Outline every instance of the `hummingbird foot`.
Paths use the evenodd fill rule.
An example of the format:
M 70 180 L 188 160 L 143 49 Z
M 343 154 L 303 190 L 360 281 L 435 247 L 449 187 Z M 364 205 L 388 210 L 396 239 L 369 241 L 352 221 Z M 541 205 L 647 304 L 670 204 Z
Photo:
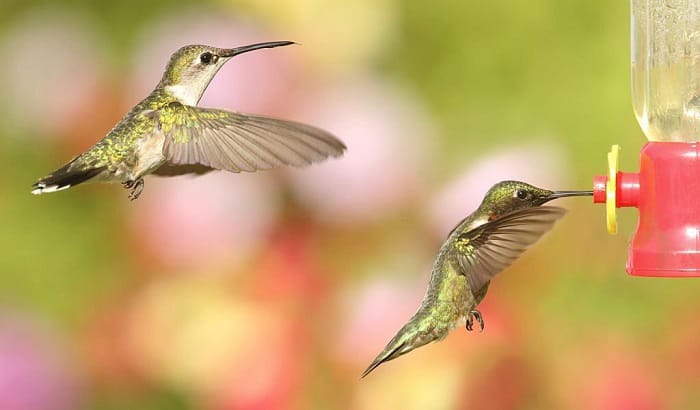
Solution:
M 123 186 L 127 189 L 131 189 L 128 198 L 133 201 L 138 198 L 141 194 L 144 188 L 145 184 L 143 178 L 139 178 L 135 180 L 130 180 L 123 183 Z
M 483 332 L 484 327 L 484 323 L 483 316 L 478 310 L 471 310 L 467 317 L 466 324 L 466 329 L 471 332 L 473 329 L 474 320 L 475 320 L 479 323 L 480 327 L 480 332 Z

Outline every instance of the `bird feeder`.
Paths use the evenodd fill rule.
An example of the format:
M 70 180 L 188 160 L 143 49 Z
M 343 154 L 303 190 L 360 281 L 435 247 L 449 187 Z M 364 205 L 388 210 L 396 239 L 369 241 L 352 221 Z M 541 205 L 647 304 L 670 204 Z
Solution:
M 594 203 L 606 203 L 608 232 L 617 233 L 616 207 L 636 207 L 639 211 L 638 225 L 630 246 L 626 269 L 629 274 L 639 276 L 700 276 L 700 143 L 700 20 L 700 0 L 631 0 L 631 61 L 632 95 L 635 115 L 648 140 L 641 151 L 639 173 L 619 172 L 617 166 L 619 149 L 616 145 L 608 155 L 608 175 L 594 177 Z

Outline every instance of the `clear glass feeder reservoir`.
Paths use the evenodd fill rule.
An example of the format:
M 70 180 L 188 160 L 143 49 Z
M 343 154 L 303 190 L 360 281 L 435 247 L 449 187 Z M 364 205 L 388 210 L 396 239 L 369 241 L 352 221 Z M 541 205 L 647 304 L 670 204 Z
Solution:
M 660 141 L 691 142 L 700 140 L 700 0 L 631 0 L 631 29 L 632 33 L 631 56 L 632 97 L 635 114 L 642 129 L 650 141 Z

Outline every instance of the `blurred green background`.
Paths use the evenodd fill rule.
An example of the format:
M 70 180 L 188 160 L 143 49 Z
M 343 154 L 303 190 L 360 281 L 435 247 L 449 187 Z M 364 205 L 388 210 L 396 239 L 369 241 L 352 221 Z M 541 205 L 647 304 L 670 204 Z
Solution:
M 603 208 L 580 198 L 561 201 L 572 212 L 541 242 L 495 281 L 482 304 L 487 330 L 479 334 L 457 329 L 443 342 L 423 347 L 358 380 L 359 374 L 420 304 L 434 255 L 452 226 L 476 207 L 489 185 L 503 179 L 519 179 L 551 189 L 589 189 L 593 176 L 606 172 L 606 153 L 614 142 L 622 145 L 621 170 L 637 170 L 637 155 L 645 140 L 632 114 L 629 87 L 629 15 L 628 2 L 535 0 L 529 1 L 266 0 L 202 1 L 4 1 L 0 6 L 0 128 L 0 247 L 0 409 L 467 409 L 684 409 L 700 407 L 700 331 L 697 281 L 633 278 L 624 273 L 627 243 L 635 228 L 635 210 L 620 210 L 621 228 L 617 237 L 606 234 Z M 89 185 L 37 198 L 29 194 L 32 183 L 99 139 L 157 83 L 170 53 L 189 42 L 229 47 L 272 40 L 294 40 L 303 46 L 248 53 L 225 66 L 206 92 L 202 105 L 296 119 L 327 128 L 348 143 L 347 156 L 303 169 L 240 175 L 216 173 L 201 177 L 148 178 L 142 198 L 132 203 L 120 186 Z

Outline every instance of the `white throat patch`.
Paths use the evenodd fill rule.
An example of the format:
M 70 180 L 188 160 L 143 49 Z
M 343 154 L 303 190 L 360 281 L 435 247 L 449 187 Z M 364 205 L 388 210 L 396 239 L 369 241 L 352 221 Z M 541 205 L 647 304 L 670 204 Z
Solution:
M 180 102 L 185 105 L 194 106 L 197 104 L 200 97 L 200 95 L 195 88 L 191 86 L 175 85 L 170 85 L 165 88 L 168 93 L 174 97 Z

